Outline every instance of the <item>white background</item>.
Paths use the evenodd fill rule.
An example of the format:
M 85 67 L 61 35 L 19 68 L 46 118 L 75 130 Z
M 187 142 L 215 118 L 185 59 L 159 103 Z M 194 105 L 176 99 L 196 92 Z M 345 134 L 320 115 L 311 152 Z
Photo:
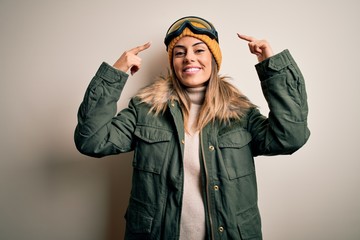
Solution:
M 359 11 L 360 5 L 357 0 L 311 1 L 287 1 L 283 0 L 263 1 L 226 0 L 222 1 L 130 1 L 108 0 L 96 1 L 74 0 L 51 1 L 0 0 L 0 120 L 0 240 L 109 240 L 122 239 L 124 228 L 123 216 L 128 202 L 131 180 L 131 165 L 132 153 L 98 159 L 82 156 L 74 147 L 73 139 L 77 110 L 88 84 L 102 61 L 112 64 L 126 50 L 152 40 L 152 48 L 140 54 L 143 60 L 143 68 L 128 81 L 118 109 L 125 107 L 130 97 L 140 88 L 151 82 L 156 75 L 167 72 L 167 57 L 163 43 L 164 34 L 171 23 L 182 16 L 197 15 L 213 22 L 219 32 L 223 58 L 221 74 L 231 76 L 238 87 L 267 114 L 267 108 L 254 67 L 257 58 L 248 52 L 247 44 L 236 37 L 237 32 L 268 39 L 276 53 L 289 48 L 305 76 L 309 103 L 309 124 L 312 134 L 307 144 L 292 156 L 260 157 L 256 159 L 259 193 L 259 203 L 263 221 L 263 232 L 265 240 L 302 240 L 306 239 L 329 240 L 360 240 L 360 159 L 359 155 L 360 113 L 358 92 L 360 87 L 358 59 L 360 55 Z

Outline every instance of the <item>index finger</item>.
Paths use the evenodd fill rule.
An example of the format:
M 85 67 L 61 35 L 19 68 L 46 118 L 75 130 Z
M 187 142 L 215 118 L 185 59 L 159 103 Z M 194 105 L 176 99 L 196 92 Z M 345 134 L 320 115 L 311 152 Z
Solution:
M 256 38 L 249 36 L 241 34 L 237 33 L 239 34 L 237 34 L 239 38 L 244 40 L 250 42 L 256 41 Z
M 138 46 L 130 50 L 130 52 L 134 53 L 136 55 L 141 52 L 149 48 L 151 44 L 151 42 L 148 42 L 143 45 L 139 46 Z

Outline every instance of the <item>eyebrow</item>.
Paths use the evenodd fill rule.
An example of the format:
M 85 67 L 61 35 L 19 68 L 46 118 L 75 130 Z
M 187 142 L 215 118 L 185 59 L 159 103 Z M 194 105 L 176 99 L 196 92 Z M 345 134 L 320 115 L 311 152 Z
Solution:
M 192 45 L 192 47 L 202 44 L 206 44 L 205 43 L 201 41 L 199 42 L 198 42 Z M 178 47 L 181 48 L 185 48 L 185 46 L 181 45 L 175 45 L 174 48 Z

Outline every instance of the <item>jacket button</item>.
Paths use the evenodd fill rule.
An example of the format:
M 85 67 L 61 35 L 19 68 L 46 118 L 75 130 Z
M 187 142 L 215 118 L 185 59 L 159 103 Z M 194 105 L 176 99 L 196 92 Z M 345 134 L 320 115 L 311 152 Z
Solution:
M 221 231 L 221 233 L 224 232 L 224 229 L 221 225 L 218 229 L 220 233 Z
M 210 151 L 214 151 L 214 146 L 210 145 L 209 148 Z
M 214 185 L 214 187 L 213 187 L 215 191 L 218 191 L 219 190 L 219 186 L 218 185 Z
M 172 102 L 171 105 L 173 107 L 176 105 Z
M 181 143 L 184 144 L 185 142 L 184 138 L 183 140 L 182 138 Z

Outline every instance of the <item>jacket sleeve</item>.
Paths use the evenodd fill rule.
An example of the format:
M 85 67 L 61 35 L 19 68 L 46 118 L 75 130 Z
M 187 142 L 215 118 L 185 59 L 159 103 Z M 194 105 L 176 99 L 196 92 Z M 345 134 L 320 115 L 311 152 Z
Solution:
M 269 58 L 260 63 L 255 66 L 260 80 L 263 93 L 269 107 L 270 111 L 267 118 L 261 115 L 258 109 L 254 109 L 250 112 L 248 120 L 248 129 L 251 133 L 253 138 L 252 145 L 253 156 L 264 155 L 291 154 L 303 146 L 309 138 L 310 134 L 307 123 L 308 108 L 307 97 L 303 75 L 288 50 L 284 51 Z
M 89 85 L 86 91 L 83 101 L 80 106 L 78 112 L 78 123 L 75 130 L 74 137 L 76 147 L 83 154 L 95 157 L 99 157 L 130 151 L 132 150 L 132 138 L 136 122 L 136 111 L 133 102 L 131 101 L 128 108 L 125 109 L 116 116 L 117 102 L 128 78 L 127 74 L 112 67 L 104 62 L 99 68 Z

